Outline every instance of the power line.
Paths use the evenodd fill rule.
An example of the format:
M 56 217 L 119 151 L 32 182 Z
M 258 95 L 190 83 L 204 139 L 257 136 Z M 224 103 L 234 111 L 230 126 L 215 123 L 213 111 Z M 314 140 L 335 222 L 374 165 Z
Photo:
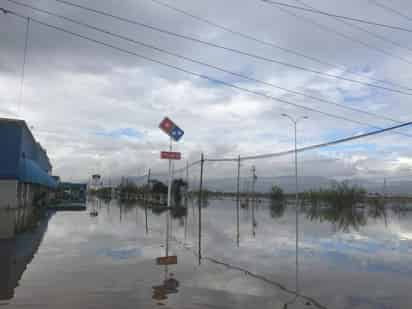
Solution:
M 238 77 L 278 89 L 315 100 L 354 112 L 362 113 L 374 117 L 398 123 L 402 123 L 400 121 L 371 112 L 337 103 L 300 92 L 292 90 L 267 82 L 238 73 L 227 70 L 217 66 L 213 65 L 169 51 L 165 49 L 133 39 L 132 38 L 117 34 L 101 28 L 57 14 L 53 12 L 35 7 L 30 5 L 26 5 L 14 0 L 6 0 L 8 1 L 49 15 L 57 17 L 88 28 L 128 41 L 169 55 L 197 64 L 204 66 Z M 375 125 L 364 122 L 362 124 L 377 128 Z
M 345 33 L 338 31 L 333 28 L 318 22 L 306 16 L 297 14 L 289 9 L 279 6 L 274 6 L 279 10 L 298 19 L 299 21 L 303 21 L 309 24 L 311 24 L 326 32 L 332 33 L 346 40 L 353 42 L 362 46 L 368 49 L 372 50 L 381 54 L 406 63 L 410 64 L 410 61 L 391 53 L 386 50 L 379 47 L 373 45 L 369 43 L 353 37 Z M 392 82 L 392 84 L 397 84 Z M 258 0 L 263 1 L 265 0 Z
M 311 13 L 323 15 L 356 22 L 375 26 L 380 27 L 401 31 L 408 32 L 412 33 L 412 29 L 405 28 L 400 26 L 391 25 L 359 18 L 355 18 L 353 17 L 340 15 L 316 9 L 307 8 L 276 1 L 270 0 L 259 0 L 261 1 L 269 4 L 281 6 L 303 11 L 309 12 Z
M 243 51 L 238 49 L 232 48 L 206 41 L 186 35 L 180 34 L 164 29 L 119 16 L 103 11 L 91 8 L 64 0 L 53 0 L 62 3 L 98 14 L 104 16 L 109 17 L 155 31 L 183 39 L 192 41 L 201 44 L 224 50 L 259 60 L 284 66 L 307 72 L 335 79 L 342 80 L 371 87 L 396 93 L 410 96 L 412 93 L 397 89 L 382 86 L 370 83 L 343 77 L 341 76 L 323 72 L 318 70 L 312 69 L 297 65 L 266 57 Z
M 26 28 L 25 33 L 24 52 L 23 55 L 23 62 L 21 76 L 20 86 L 20 90 L 18 106 L 18 115 L 20 115 L 21 106 L 23 101 L 23 95 L 24 87 L 25 75 L 27 56 L 28 50 L 28 46 L 30 27 L 30 18 L 27 18 Z
M 368 1 L 381 8 L 394 14 L 406 19 L 410 21 L 412 21 L 412 17 L 409 16 L 405 14 L 400 11 L 393 8 L 387 5 L 381 3 L 380 1 L 376 0 L 368 0 Z
M 385 36 L 369 30 L 362 27 L 356 24 L 334 17 L 332 17 L 336 20 L 348 26 L 357 30 L 368 34 L 369 35 L 386 43 L 392 44 L 392 45 L 405 50 L 412 52 L 412 49 L 408 46 L 402 44 L 394 40 L 390 39 Z M 306 7 L 313 9 L 317 9 L 314 6 L 307 4 L 301 0 L 294 0 L 300 3 Z M 405 58 L 404 57 L 396 56 L 397 57 L 401 59 L 405 62 L 409 64 L 412 64 L 412 62 Z
M 296 150 L 298 153 L 316 149 L 339 144 L 372 136 L 380 134 L 408 126 L 412 125 L 412 121 L 398 125 L 378 130 L 373 131 L 366 133 L 352 136 L 331 141 L 319 144 L 303 147 Z M 251 156 L 240 157 L 241 161 L 253 160 L 260 159 L 278 157 L 287 155 L 295 153 L 295 149 L 276 153 Z M 239 160 L 239 156 L 235 158 L 215 159 L 206 159 L 207 161 L 212 162 L 234 162 Z
M 313 145 L 299 148 L 295 150 L 300 153 L 312 150 L 326 147 L 344 143 L 355 140 L 363 139 L 364 138 L 381 134 L 401 128 L 412 125 L 412 121 L 378 130 L 372 131 L 367 133 L 346 137 L 331 141 Z M 264 154 L 252 156 L 247 156 L 241 157 L 241 156 L 230 158 L 204 158 L 205 162 L 231 162 L 246 161 L 260 159 L 279 157 L 289 155 L 294 153 L 295 149 L 274 153 Z M 202 161 L 199 160 L 192 163 L 188 166 L 190 168 Z M 176 173 L 184 171 L 187 167 L 184 167 L 178 170 L 175 170 L 175 174 Z M 330 158 L 329 160 L 341 160 L 341 158 Z M 318 160 L 307 160 L 303 162 L 313 162 Z M 158 174 L 159 176 L 163 176 L 168 174 Z M 145 175 L 141 177 L 148 176 Z
M 235 35 L 248 40 L 267 46 L 278 49 L 286 53 L 289 53 L 328 67 L 336 67 L 349 73 L 355 76 L 361 77 L 358 73 L 349 69 L 345 66 L 338 64 L 334 64 L 289 48 L 281 46 L 270 41 L 260 39 L 248 34 L 235 30 L 223 25 L 194 14 L 182 9 L 159 0 L 149 0 L 156 4 L 174 11 L 206 24 Z M 412 90 L 412 89 L 402 86 L 394 82 L 388 80 L 384 80 L 367 77 L 375 82 L 384 83 L 388 84 L 395 85 L 401 88 Z
M 250 94 L 278 102 L 298 108 L 324 115 L 333 118 L 338 119 L 357 124 L 366 125 L 363 122 L 350 118 L 326 112 L 320 110 L 295 103 L 260 92 L 241 87 L 234 84 L 217 79 L 176 66 L 168 63 L 145 56 L 119 47 L 72 31 L 53 25 L 41 21 L 31 17 L 31 20 L 37 23 L 45 26 L 83 39 L 104 46 L 132 55 L 153 63 L 159 64 L 190 75 L 215 83 Z M 23 15 L 6 9 L 0 8 L 3 12 L 25 19 L 29 17 Z M 398 132 L 396 133 L 404 135 Z

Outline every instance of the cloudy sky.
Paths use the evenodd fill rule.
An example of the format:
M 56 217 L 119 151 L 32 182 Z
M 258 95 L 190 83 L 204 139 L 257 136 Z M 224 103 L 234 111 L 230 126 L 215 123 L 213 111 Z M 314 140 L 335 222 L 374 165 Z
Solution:
M 176 147 L 188 161 L 198 160 L 202 151 L 210 158 L 279 152 L 293 147 L 292 123 L 280 115 L 285 112 L 295 117 L 309 116 L 298 128 L 299 145 L 310 145 L 393 125 L 410 120 L 412 89 L 407 89 L 412 76 L 412 42 L 410 33 L 354 23 L 283 8 L 257 0 L 196 1 L 182 0 L 136 0 L 108 1 L 71 0 L 69 1 L 162 29 L 247 53 L 320 72 L 316 74 L 187 40 L 94 13 L 53 0 L 14 0 L 21 3 L 35 6 L 177 54 L 261 81 L 252 81 L 185 60 L 48 15 L 6 0 L 0 0 L 1 7 L 34 19 L 30 22 L 23 95 L 20 97 L 26 25 L 26 20 L 10 14 L 0 14 L 0 117 L 25 118 L 37 138 L 47 150 L 54 167 L 54 173 L 66 180 L 86 180 L 93 172 L 113 177 L 143 175 L 150 166 L 156 172 L 165 171 L 165 163 L 159 159 L 159 151 L 168 148 L 168 139 L 157 127 L 164 116 L 169 116 L 185 130 L 185 136 Z M 393 133 L 301 154 L 301 174 L 334 177 L 372 177 L 412 175 L 411 129 L 400 129 L 404 135 Z M 397 0 L 386 4 L 404 16 L 379 6 L 384 0 L 284 0 L 285 3 L 313 7 L 335 13 L 412 28 L 412 2 Z M 245 89 L 321 111 L 327 115 L 245 92 L 76 37 L 36 22 L 41 21 L 174 66 L 232 84 Z M 294 171 L 289 157 L 254 162 L 260 174 L 268 176 L 290 175 Z M 257 39 L 261 42 L 228 32 L 165 7 L 161 3 L 170 5 L 237 32 Z M 234 176 L 234 165 L 214 164 L 209 173 Z M 371 112 L 382 117 L 373 116 L 338 107 L 325 101 Z M 357 83 L 324 76 L 331 75 L 363 82 Z M 321 101 L 297 95 L 296 90 Z M 389 91 L 365 83 L 397 90 Z M 272 86 L 294 90 L 294 94 Z

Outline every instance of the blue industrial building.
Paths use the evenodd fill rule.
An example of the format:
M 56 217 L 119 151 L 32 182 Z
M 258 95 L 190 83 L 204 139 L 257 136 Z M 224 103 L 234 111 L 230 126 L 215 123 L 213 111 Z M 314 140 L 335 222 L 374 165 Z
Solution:
M 0 238 L 8 238 L 20 229 L 24 229 L 28 223 L 33 207 L 35 207 L 41 202 L 46 202 L 50 194 L 57 186 L 56 178 L 52 177 L 52 167 L 46 151 L 35 139 L 32 134 L 25 121 L 13 119 L 0 118 L 0 212 Z
M 34 138 L 25 121 L 21 120 L 8 119 L 0 118 L 0 180 L 17 180 L 20 182 L 36 184 L 51 188 L 55 188 L 57 184 L 56 180 L 51 175 L 52 167 L 46 151 L 42 147 Z

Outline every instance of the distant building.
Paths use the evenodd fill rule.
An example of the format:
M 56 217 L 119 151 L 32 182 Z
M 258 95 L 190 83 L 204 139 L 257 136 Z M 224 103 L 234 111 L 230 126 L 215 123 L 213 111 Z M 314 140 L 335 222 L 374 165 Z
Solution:
M 101 176 L 102 175 L 97 174 L 93 174 L 91 178 L 91 183 L 89 185 L 89 189 L 93 191 L 96 190 L 100 189 L 102 187 Z
M 46 151 L 35 139 L 32 134 L 25 121 L 21 120 L 0 118 L 0 225 L 0 238 L 10 238 L 14 236 L 16 232 L 25 228 L 29 223 L 33 207 L 46 202 L 50 192 L 57 187 L 57 179 L 52 177 L 52 167 Z
M 87 184 L 78 183 L 60 182 L 56 193 L 56 197 L 58 200 L 73 201 L 85 201 L 87 192 Z

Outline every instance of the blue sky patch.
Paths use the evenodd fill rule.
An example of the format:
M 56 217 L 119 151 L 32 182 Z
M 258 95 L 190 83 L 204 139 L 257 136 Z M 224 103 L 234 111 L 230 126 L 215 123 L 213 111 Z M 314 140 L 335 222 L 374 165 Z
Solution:
M 130 258 L 143 256 L 142 255 L 142 250 L 139 248 L 122 249 L 118 249 L 104 248 L 105 249 L 100 249 L 97 253 L 98 256 L 110 257 L 114 260 L 126 260 Z
M 96 132 L 96 135 L 108 137 L 117 138 L 125 137 L 134 138 L 140 139 L 143 138 L 143 133 L 135 129 L 131 128 L 118 128 L 120 129 L 116 129 L 109 131 L 102 131 Z

